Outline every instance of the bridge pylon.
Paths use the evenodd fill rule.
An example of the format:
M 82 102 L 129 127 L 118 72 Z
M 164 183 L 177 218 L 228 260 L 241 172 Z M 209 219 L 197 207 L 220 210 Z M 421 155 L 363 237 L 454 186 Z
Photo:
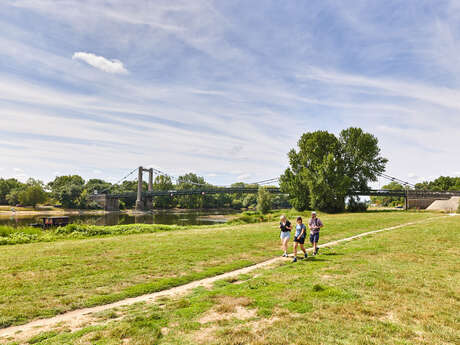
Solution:
M 153 191 L 153 169 L 144 169 L 141 165 L 138 169 L 138 186 L 137 190 L 136 209 L 138 211 L 153 210 L 153 197 L 149 196 L 143 196 L 143 172 L 149 172 L 148 185 L 148 191 L 151 192 Z

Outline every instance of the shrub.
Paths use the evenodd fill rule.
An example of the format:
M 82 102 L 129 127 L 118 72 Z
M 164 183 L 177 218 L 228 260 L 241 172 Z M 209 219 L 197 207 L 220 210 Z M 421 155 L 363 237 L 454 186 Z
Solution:
M 349 212 L 363 212 L 367 211 L 368 205 L 367 203 L 354 200 L 355 199 L 351 198 L 350 199 L 348 203 L 347 210 Z

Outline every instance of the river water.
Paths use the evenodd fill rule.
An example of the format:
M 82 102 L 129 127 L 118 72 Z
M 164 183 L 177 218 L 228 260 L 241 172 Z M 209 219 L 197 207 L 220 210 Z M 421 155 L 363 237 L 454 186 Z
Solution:
M 208 225 L 225 222 L 227 220 L 225 215 L 234 214 L 235 210 L 218 210 L 216 211 L 183 211 L 178 212 L 172 211 L 156 211 L 150 214 L 139 214 L 137 215 L 117 213 L 113 213 L 102 215 L 68 215 L 71 223 L 79 223 L 97 225 L 107 225 L 130 224 L 138 223 L 151 224 L 165 224 L 188 225 Z M 40 219 L 44 215 L 24 216 L 17 216 L 0 216 L 0 225 L 21 226 L 26 226 L 35 223 L 41 223 Z

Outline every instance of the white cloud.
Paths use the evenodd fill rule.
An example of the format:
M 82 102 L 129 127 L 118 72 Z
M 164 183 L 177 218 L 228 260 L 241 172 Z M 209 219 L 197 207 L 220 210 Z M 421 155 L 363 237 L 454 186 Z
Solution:
M 205 176 L 209 177 L 217 177 L 217 174 L 213 173 L 210 173 Z
M 21 174 L 17 174 L 13 175 L 13 177 L 22 182 L 26 182 L 29 177 L 28 175 L 24 173 L 19 173 Z
M 243 174 L 240 175 L 236 177 L 238 178 L 236 179 L 240 180 L 238 181 L 245 180 L 251 177 L 251 174 L 247 173 Z
M 73 54 L 72 59 L 82 60 L 88 64 L 105 72 L 115 74 L 127 74 L 128 70 L 124 66 L 122 62 L 116 59 L 110 60 L 102 56 L 98 56 L 94 54 L 90 53 L 81 52 L 77 52 Z

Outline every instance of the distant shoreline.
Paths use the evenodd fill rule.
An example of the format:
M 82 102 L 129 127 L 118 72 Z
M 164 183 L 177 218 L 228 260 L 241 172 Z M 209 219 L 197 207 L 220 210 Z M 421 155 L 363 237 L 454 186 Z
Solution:
M 138 211 L 133 209 L 116 211 L 92 210 L 63 209 L 41 210 L 21 210 L 21 208 L 10 207 L 10 210 L 6 210 L 8 206 L 0 206 L 0 217 L 10 217 L 33 216 L 44 215 L 42 216 L 67 215 L 103 215 L 116 213 L 132 215 L 139 214 L 146 214 L 158 212 L 186 213 L 189 212 L 225 212 L 226 214 L 235 213 L 240 213 L 242 210 L 226 209 L 180 209 L 176 208 L 170 209 L 156 209 L 149 211 Z M 11 211 L 12 208 L 16 209 L 16 212 Z

